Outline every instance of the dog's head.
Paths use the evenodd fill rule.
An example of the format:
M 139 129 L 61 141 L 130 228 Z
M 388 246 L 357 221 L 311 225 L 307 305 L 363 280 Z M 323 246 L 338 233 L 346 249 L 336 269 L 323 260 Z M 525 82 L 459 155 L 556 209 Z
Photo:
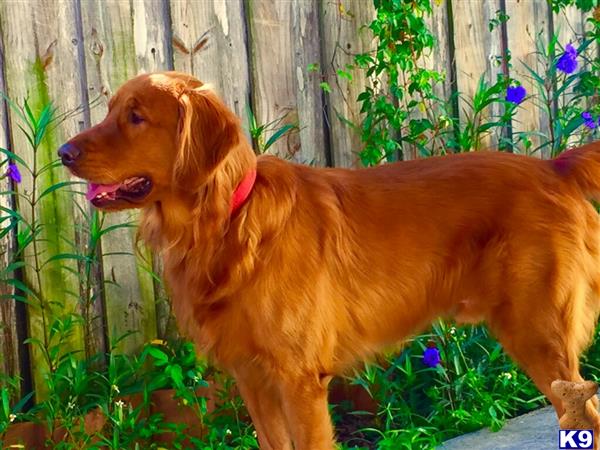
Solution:
M 188 75 L 175 72 L 165 72 L 138 76 L 124 84 L 110 100 L 107 116 L 101 123 L 77 135 L 61 147 L 58 152 L 63 163 L 75 175 L 89 181 L 87 197 L 96 207 L 109 210 L 143 207 L 162 200 L 166 196 L 188 192 L 199 186 L 210 177 L 231 150 L 242 138 L 237 117 L 227 109 L 217 96 L 200 81 Z

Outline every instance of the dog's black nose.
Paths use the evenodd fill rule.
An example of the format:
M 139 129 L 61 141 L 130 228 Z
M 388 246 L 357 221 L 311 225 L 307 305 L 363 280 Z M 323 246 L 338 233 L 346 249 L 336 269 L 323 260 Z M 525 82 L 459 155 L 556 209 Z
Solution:
M 81 152 L 77 147 L 69 143 L 65 143 L 58 150 L 58 155 L 61 159 L 63 165 L 68 166 L 72 166 L 80 156 Z

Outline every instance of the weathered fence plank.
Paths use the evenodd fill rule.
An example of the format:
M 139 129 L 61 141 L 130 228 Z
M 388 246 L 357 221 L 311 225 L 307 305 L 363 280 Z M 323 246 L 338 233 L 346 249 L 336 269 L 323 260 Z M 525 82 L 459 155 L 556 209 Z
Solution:
M 429 52 L 424 52 L 419 63 L 425 68 L 436 71 L 445 75 L 444 82 L 435 85 L 433 91 L 435 96 L 442 100 L 450 100 L 452 93 L 452 63 L 450 51 L 451 37 L 449 33 L 449 11 L 447 2 L 432 2 L 432 14 L 424 18 L 425 23 L 436 40 L 434 48 Z M 449 114 L 440 107 L 438 103 L 417 96 L 415 99 L 421 103 L 421 107 L 411 111 L 411 118 L 426 118 L 434 123 L 441 114 Z M 418 146 L 404 143 L 402 149 L 402 159 L 407 160 L 418 158 Z M 446 151 L 445 140 L 434 136 L 431 141 L 432 153 L 438 155 Z
M 135 49 L 137 57 L 138 73 L 169 70 L 173 70 L 172 30 L 168 0 L 145 0 L 132 3 L 134 14 Z M 169 309 L 161 308 L 160 299 L 166 297 L 164 286 L 158 282 L 154 282 L 153 286 L 156 297 L 152 298 L 155 304 L 154 316 L 150 316 L 152 310 L 148 309 L 148 320 L 146 321 L 147 333 L 151 332 L 156 333 L 157 329 L 156 306 L 161 314 L 168 313 Z M 162 274 L 162 261 L 158 255 L 152 255 L 145 247 L 142 251 L 142 258 L 146 261 L 145 266 L 157 274 Z M 162 317 L 159 322 L 168 323 L 169 317 Z M 150 305 L 150 299 L 148 295 L 144 303 Z M 150 295 L 150 289 L 145 291 Z M 143 270 L 138 266 L 137 271 Z
M 88 85 L 90 95 L 100 99 L 91 111 L 92 124 L 103 120 L 107 110 L 107 101 L 120 85 L 137 74 L 139 60 L 144 64 L 162 64 L 160 56 L 165 53 L 164 45 L 159 45 L 152 36 L 165 36 L 144 23 L 131 22 L 132 15 L 137 20 L 147 20 L 147 13 L 134 15 L 129 2 L 111 2 L 111 8 L 92 2 L 82 4 Z M 103 216 L 105 227 L 114 227 L 120 224 L 128 224 L 132 226 L 116 228 L 102 238 L 103 266 L 104 277 L 109 283 L 105 286 L 106 318 L 109 339 L 112 343 L 126 333 L 135 333 L 120 342 L 119 350 L 129 353 L 137 352 L 144 343 L 156 337 L 156 310 L 153 279 L 149 272 L 152 267 L 149 253 L 142 251 L 143 256 L 136 253 L 135 225 L 138 217 L 137 212 L 122 212 Z M 152 34 L 145 42 L 140 36 L 137 42 L 146 43 L 148 55 L 141 56 L 134 46 L 134 34 L 135 30 L 145 30 Z
M 494 84 L 501 71 L 500 60 L 502 56 L 501 39 L 501 28 L 497 25 L 491 32 L 489 28 L 490 19 L 495 18 L 496 12 L 500 10 L 500 0 L 491 0 L 484 2 L 477 2 L 456 0 L 452 3 L 453 11 L 455 56 L 457 84 L 457 90 L 462 94 L 459 100 L 459 116 L 461 121 L 474 118 L 479 123 L 486 121 L 491 117 L 497 117 L 504 111 L 500 104 L 494 103 L 493 107 L 474 117 L 473 104 L 473 97 L 477 89 L 481 76 L 489 86 Z M 482 138 L 475 149 L 494 148 L 498 142 L 497 137 L 491 133 Z
M 292 2 L 271 2 L 267 0 L 253 0 L 247 3 L 250 32 L 252 79 L 254 88 L 253 103 L 253 111 L 259 125 L 274 122 L 279 127 L 288 124 L 298 123 L 298 118 L 294 64 L 294 53 L 292 43 Z M 282 139 L 268 150 L 282 157 L 293 158 L 300 148 L 300 141 L 297 133 L 290 133 L 286 138 Z
M 193 0 L 171 0 L 170 5 L 173 62 L 175 70 L 192 74 L 202 81 L 211 84 L 223 100 L 240 118 L 247 125 L 247 109 L 250 104 L 250 84 L 246 38 L 246 26 L 244 14 L 244 3 L 240 0 L 224 2 L 200 2 Z M 158 333 L 161 338 L 175 336 L 176 330 L 164 287 L 158 282 L 156 292 L 158 311 Z M 156 266 L 160 271 L 160 260 Z
M 560 13 L 553 13 L 553 28 L 558 38 L 559 43 L 564 47 L 569 43 L 575 45 L 582 40 L 584 29 L 584 16 L 581 10 L 580 10 L 573 5 L 565 7 Z
M 446 2 L 432 2 L 432 16 L 426 17 L 425 21 L 429 29 L 436 40 L 435 47 L 431 53 L 423 55 L 425 66 L 432 70 L 445 74 L 445 78 L 444 82 L 436 86 L 434 92 L 441 98 L 446 99 L 450 98 L 452 91 L 451 79 L 452 65 L 450 50 L 450 44 L 451 38 L 449 25 L 448 6 Z
M 340 69 L 346 70 L 346 64 L 354 64 L 354 55 L 365 52 L 371 49 L 372 41 L 370 30 L 361 27 L 368 24 L 373 20 L 375 13 L 372 3 L 358 0 L 339 2 L 329 1 L 321 3 L 321 19 L 323 59 L 323 69 L 326 81 L 331 85 L 332 91 L 326 95 L 331 154 L 333 165 L 340 167 L 348 167 L 360 165 L 358 154 L 362 148 L 360 135 L 354 131 L 346 124 L 345 120 L 358 124 L 360 123 L 360 106 L 357 101 L 358 94 L 363 91 L 367 81 L 364 76 L 364 71 L 354 71 L 354 77 L 352 81 L 338 77 L 336 72 Z
M 136 0 L 131 3 L 133 11 L 133 23 L 135 50 L 138 62 L 138 73 L 168 70 L 173 69 L 173 58 L 170 43 L 171 39 L 170 34 L 170 21 L 168 4 L 168 0 Z
M 278 129 L 287 124 L 299 125 L 299 131 L 291 132 L 268 150 L 301 163 L 322 165 L 326 164 L 326 147 L 322 95 L 318 70 L 320 60 L 318 11 L 316 1 L 271 2 L 263 0 L 255 0 L 249 3 L 249 13 L 252 77 L 254 88 L 253 100 L 255 113 L 259 125 L 274 122 L 273 129 L 263 137 L 267 139 Z
M 0 372 L 10 377 L 21 376 L 22 372 L 29 369 L 21 366 L 20 355 L 23 350 L 19 337 L 17 325 L 19 320 L 16 299 L 9 297 L 14 294 L 14 287 L 6 281 L 15 277 L 15 272 L 8 270 L 14 248 L 13 241 L 15 237 L 13 229 L 0 238 Z M 0 168 L 0 232 L 8 228 L 12 220 L 7 212 L 3 211 L 1 208 L 13 209 L 13 195 L 8 193 L 13 188 L 9 177 L 2 178 L 6 172 L 8 166 L 3 164 Z M 4 100 L 0 98 L 0 148 L 10 149 L 10 138 L 7 105 Z M 6 87 L 4 81 L 4 53 L 2 34 L 0 30 L 0 92 L 6 92 Z M 6 156 L 0 153 L 0 162 L 5 161 Z
M 200 2 L 193 0 L 171 0 L 172 42 L 175 70 L 191 73 L 202 81 L 211 84 L 229 107 L 246 123 L 246 109 L 249 104 L 250 90 L 248 59 L 246 40 L 246 27 L 244 15 L 244 3 L 240 0 L 221 2 Z
M 296 154 L 295 160 L 304 164 L 326 165 L 329 151 L 327 147 L 326 132 L 324 119 L 325 115 L 322 90 L 320 86 L 320 73 L 319 69 L 321 50 L 321 34 L 319 24 L 318 2 L 314 0 L 292 0 L 292 40 L 295 59 L 293 68 L 296 85 L 300 147 L 300 152 Z M 311 70 L 310 66 L 315 65 L 316 70 Z
M 52 99 L 59 112 L 73 111 L 79 107 L 81 102 L 78 79 L 72 75 L 79 72 L 77 53 L 77 34 L 74 25 L 76 18 L 73 2 L 54 3 L 39 0 L 26 3 L 9 1 L 0 3 L 0 17 L 5 49 L 5 71 L 8 96 L 21 103 L 27 97 L 32 110 L 39 112 L 42 105 Z M 42 292 L 46 302 L 46 308 L 29 307 L 29 335 L 48 344 L 47 331 L 54 315 L 50 312 L 65 314 L 78 312 L 79 300 L 79 281 L 77 277 L 77 264 L 70 260 L 55 261 L 46 265 L 39 273 L 31 268 L 35 264 L 36 256 L 33 246 L 29 246 L 24 258 L 31 265 L 24 270 L 25 282 L 37 292 Z M 36 208 L 35 222 L 45 224 L 37 246 L 38 267 L 52 255 L 73 253 L 76 233 L 74 207 L 69 194 L 63 191 L 55 191 L 42 200 Z M 50 130 L 38 149 L 38 170 L 56 160 L 56 149 L 66 136 L 73 134 L 77 131 L 78 116 L 74 115 L 59 126 Z M 36 369 L 34 373 L 37 395 L 43 397 L 45 390 L 43 375 L 47 366 L 38 348 L 34 344 L 32 353 Z M 22 133 L 16 131 L 13 136 L 14 151 L 33 168 L 34 164 L 33 152 Z M 40 178 L 36 196 L 52 185 L 66 178 L 65 170 L 61 167 L 45 171 Z M 73 349 L 82 349 L 82 335 L 76 327 L 68 345 Z M 31 192 L 33 188 L 30 177 L 25 177 L 19 188 L 20 193 Z M 21 213 L 30 223 L 34 218 L 31 210 L 20 200 Z M 13 112 L 10 112 L 11 129 L 18 130 L 19 120 Z M 58 302 L 61 308 L 50 307 L 48 302 Z M 63 344 L 62 349 L 69 348 Z
M 518 79 L 526 89 L 529 95 L 538 97 L 536 84 L 523 64 L 527 64 L 530 68 L 537 72 L 543 73 L 544 67 L 536 53 L 536 44 L 541 41 L 541 45 L 547 46 L 548 40 L 549 19 L 548 3 L 544 1 L 516 0 L 506 0 L 506 12 L 510 18 L 507 23 L 508 47 L 511 57 L 511 66 L 509 70 L 511 77 Z M 513 140 L 518 139 L 518 132 L 537 132 L 548 129 L 549 124 L 547 115 L 541 113 L 539 106 L 519 107 L 512 124 L 513 134 Z M 530 137 L 532 144 L 529 154 L 541 144 L 541 139 L 534 135 Z M 540 151 L 533 155 L 541 157 Z M 534 100 L 529 98 L 528 103 Z

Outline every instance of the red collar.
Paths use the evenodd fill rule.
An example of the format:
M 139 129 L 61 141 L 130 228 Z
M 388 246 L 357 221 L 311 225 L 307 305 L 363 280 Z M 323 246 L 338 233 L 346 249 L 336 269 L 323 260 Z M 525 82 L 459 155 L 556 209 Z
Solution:
M 233 215 L 243 204 L 247 199 L 250 194 L 255 182 L 257 173 L 255 168 L 248 172 L 244 177 L 233 192 L 231 201 L 230 210 L 230 214 Z

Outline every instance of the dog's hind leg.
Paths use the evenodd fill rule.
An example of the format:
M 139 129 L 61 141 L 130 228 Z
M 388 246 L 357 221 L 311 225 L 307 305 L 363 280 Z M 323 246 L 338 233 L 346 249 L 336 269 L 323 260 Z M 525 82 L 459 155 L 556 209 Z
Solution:
M 538 388 L 551 402 L 560 418 L 564 412 L 562 401 L 551 390 L 551 382 L 557 379 L 571 381 L 583 381 L 579 369 L 579 359 L 582 352 L 589 344 L 593 336 L 597 314 L 597 291 L 581 277 L 569 283 L 570 289 L 565 290 L 547 289 L 538 291 L 549 295 L 541 307 L 539 300 L 532 302 L 523 297 L 505 305 L 499 307 L 488 321 L 491 329 L 498 338 L 507 352 L 531 378 Z M 587 403 L 590 418 L 600 423 L 600 417 L 597 411 L 597 397 Z

